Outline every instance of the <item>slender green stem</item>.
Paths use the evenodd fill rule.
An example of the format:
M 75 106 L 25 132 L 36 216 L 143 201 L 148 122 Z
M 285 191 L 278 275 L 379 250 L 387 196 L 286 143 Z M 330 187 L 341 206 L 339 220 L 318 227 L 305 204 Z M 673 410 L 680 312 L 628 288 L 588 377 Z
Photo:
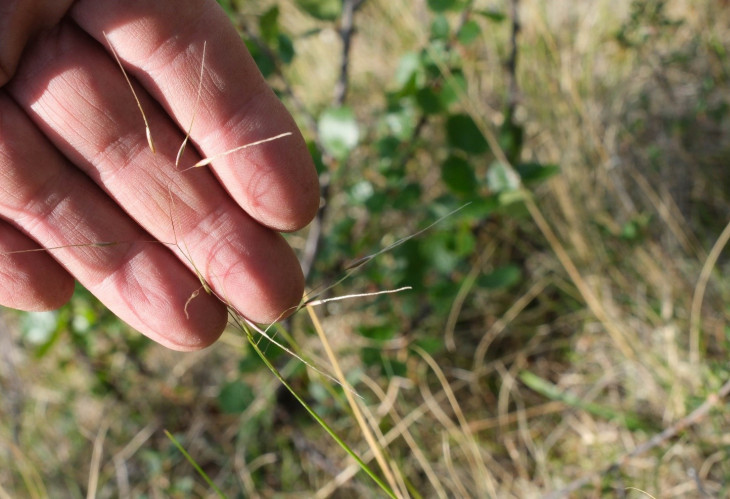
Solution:
M 165 434 L 193 467 L 198 473 L 206 482 L 217 494 L 220 498 L 225 498 L 226 496 L 214 483 L 210 478 L 195 461 L 184 448 L 179 442 L 168 430 L 164 430 Z
M 330 435 L 341 448 L 355 460 L 363 471 L 374 480 L 379 487 L 393 499 L 397 499 L 392 489 L 377 476 L 370 468 L 334 431 L 298 394 L 286 381 L 277 369 L 268 359 L 260 349 L 251 332 L 248 327 L 244 327 L 244 330 L 250 343 L 256 352 L 268 368 L 324 430 Z

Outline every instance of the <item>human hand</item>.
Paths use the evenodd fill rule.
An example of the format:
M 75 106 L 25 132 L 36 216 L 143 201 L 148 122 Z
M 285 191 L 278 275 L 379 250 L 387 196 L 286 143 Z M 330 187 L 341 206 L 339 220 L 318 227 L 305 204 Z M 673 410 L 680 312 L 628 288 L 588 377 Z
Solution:
M 121 319 L 159 343 L 178 350 L 194 350 L 216 340 L 226 323 L 226 302 L 252 321 L 271 323 L 300 302 L 304 281 L 297 258 L 278 231 L 293 231 L 306 225 L 316 213 L 319 199 L 317 177 L 305 144 L 292 118 L 267 86 L 228 19 L 213 0 L 148 1 L 144 0 L 0 0 L 0 299 L 0 304 L 24 310 L 54 309 L 70 299 L 75 277 Z M 149 149 L 140 113 L 104 38 L 105 32 L 131 78 L 150 124 L 157 154 Z M 219 158 L 209 167 L 186 169 L 200 159 L 286 132 L 292 135 Z M 176 154 L 194 115 L 204 44 L 207 40 L 201 96 L 186 152 L 176 168 Z M 203 293 L 198 274 L 209 284 L 214 294 Z

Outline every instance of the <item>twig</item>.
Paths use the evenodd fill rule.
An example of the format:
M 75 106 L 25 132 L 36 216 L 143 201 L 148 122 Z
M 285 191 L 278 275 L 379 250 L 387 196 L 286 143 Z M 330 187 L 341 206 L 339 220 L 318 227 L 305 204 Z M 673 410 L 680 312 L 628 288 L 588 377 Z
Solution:
M 342 105 L 346 100 L 347 92 L 349 84 L 350 51 L 351 47 L 352 37 L 355 31 L 354 22 L 354 13 L 364 2 L 364 0 L 344 0 L 339 34 L 342 42 L 342 55 L 340 65 L 340 71 L 338 80 L 335 86 L 334 97 L 334 104 L 337 106 Z
M 719 402 L 730 394 L 730 380 L 727 380 L 717 392 L 710 394 L 702 404 L 688 415 L 663 431 L 637 447 L 631 452 L 616 460 L 609 466 L 601 470 L 590 473 L 572 482 L 563 488 L 547 495 L 544 499 L 555 499 L 567 496 L 585 486 L 595 479 L 613 472 L 627 464 L 629 460 L 665 443 L 687 428 L 697 423 L 707 415 Z
M 355 31 L 354 22 L 354 13 L 364 4 L 365 0 L 344 0 L 339 34 L 342 41 L 342 50 L 339 77 L 335 87 L 333 102 L 335 106 L 340 107 L 346 102 L 349 83 L 350 56 L 352 37 Z M 309 277 L 320 249 L 324 219 L 329 204 L 331 175 L 324 173 L 320 177 L 320 193 L 321 203 L 320 208 L 310 226 L 301 260 L 301 264 L 305 278 Z M 329 167 L 335 159 L 323 153 L 323 160 Z M 321 152 L 322 150 L 315 127 L 316 142 Z
M 512 17 L 510 40 L 510 52 L 506 64 L 509 82 L 507 110 L 509 119 L 513 119 L 515 110 L 518 100 L 519 88 L 517 82 L 517 74 L 516 76 L 517 67 L 518 49 L 517 40 L 521 27 L 519 19 L 519 0 L 512 0 L 511 5 L 511 19 Z

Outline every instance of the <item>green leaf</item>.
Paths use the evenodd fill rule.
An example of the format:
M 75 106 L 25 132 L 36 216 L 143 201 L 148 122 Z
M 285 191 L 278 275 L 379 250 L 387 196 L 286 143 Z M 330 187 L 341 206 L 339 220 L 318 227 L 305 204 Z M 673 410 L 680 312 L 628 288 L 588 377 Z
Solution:
M 470 200 L 468 205 L 466 205 L 460 213 L 463 219 L 476 222 L 484 219 L 497 210 L 499 206 L 499 202 L 497 196 L 486 196 L 482 197 L 476 197 Z
M 426 114 L 439 114 L 443 109 L 442 102 L 438 95 L 429 87 L 423 87 L 416 92 L 416 102 L 421 110 Z
M 415 106 L 405 104 L 398 109 L 387 113 L 384 118 L 384 121 L 390 132 L 397 138 L 403 141 L 408 140 L 411 138 L 416 125 L 416 113 Z
M 260 16 L 259 21 L 259 26 L 261 34 L 261 38 L 270 45 L 274 43 L 279 33 L 278 19 L 279 15 L 279 10 L 278 6 L 273 6 Z
M 45 311 L 43 312 L 30 312 L 23 315 L 21 324 L 23 336 L 28 342 L 39 345 L 43 344 L 50 340 L 57 329 L 59 312 L 55 311 Z
M 449 10 L 456 10 L 460 8 L 462 3 L 460 0 L 428 0 L 427 3 L 429 8 L 434 12 L 443 12 Z
M 326 151 L 339 160 L 344 160 L 359 142 L 359 128 L 352 110 L 346 107 L 339 108 L 330 108 L 324 111 L 320 116 L 318 126 L 322 144 Z
M 455 241 L 452 233 L 436 233 L 423 241 L 422 250 L 425 256 L 429 259 L 431 266 L 444 275 L 447 275 L 454 271 L 462 259 L 455 249 Z
M 481 276 L 478 280 L 479 286 L 489 289 L 503 289 L 508 288 L 518 283 L 522 278 L 522 272 L 519 266 L 513 265 L 505 265 L 507 266 L 500 267 L 488 274 Z
M 408 367 L 406 363 L 402 362 L 392 359 L 385 359 L 388 361 L 385 367 L 385 371 L 390 379 L 395 376 L 402 377 L 407 377 L 408 373 Z
M 259 70 L 266 79 L 276 71 L 276 64 L 268 54 L 259 47 L 259 45 L 249 40 L 245 42 L 248 50 L 255 62 Z
M 281 60 L 285 64 L 290 64 L 294 58 L 295 52 L 294 46 L 292 41 L 290 37 L 284 34 L 279 34 L 277 38 L 278 54 Z
M 398 329 L 397 325 L 390 323 L 385 323 L 380 325 L 366 326 L 359 326 L 357 330 L 359 334 L 367 338 L 378 341 L 383 341 L 392 339 L 396 334 Z
M 498 193 L 513 191 L 518 189 L 520 185 L 520 178 L 512 168 L 500 162 L 494 162 L 487 171 L 487 181 L 488 185 L 493 192 Z
M 505 13 L 499 11 L 493 10 L 475 10 L 474 13 L 481 15 L 486 18 L 493 22 L 500 23 L 504 21 L 507 17 Z
M 466 80 L 463 74 L 460 70 L 453 70 L 450 78 L 447 78 L 440 93 L 440 99 L 444 108 L 447 108 L 456 103 L 461 99 L 462 95 L 465 95 L 467 86 Z
M 449 38 L 450 28 L 449 22 L 444 15 L 437 15 L 432 22 L 431 27 L 431 39 L 440 39 L 445 40 Z
M 441 164 L 441 177 L 445 184 L 453 191 L 460 194 L 468 194 L 472 193 L 476 190 L 477 184 L 476 176 L 472 167 L 468 161 L 460 157 L 451 155 Z
M 483 135 L 471 117 L 465 114 L 460 114 L 449 117 L 446 123 L 446 129 L 449 144 L 453 147 L 472 154 L 481 154 L 487 152 L 488 145 Z
M 368 347 L 363 347 L 360 351 L 360 356 L 363 363 L 364 364 L 369 367 L 378 366 L 382 363 L 382 356 L 380 348 Z
M 314 163 L 317 173 L 321 174 L 327 171 L 327 168 L 322 159 L 322 155 L 319 150 L 315 142 L 310 139 L 307 143 L 307 147 L 311 157 Z
M 265 366 L 258 357 L 252 352 L 240 358 L 238 365 L 238 371 L 241 373 L 249 373 L 256 372 Z
M 342 0 L 295 0 L 297 7 L 309 15 L 317 19 L 327 21 L 334 21 L 340 16 L 342 8 Z
M 349 193 L 352 205 L 359 205 L 364 203 L 370 198 L 374 195 L 375 191 L 373 186 L 371 182 L 363 179 L 353 185 L 349 189 Z
M 478 38 L 481 33 L 481 28 L 477 22 L 473 20 L 469 20 L 462 26 L 457 35 L 457 38 L 461 44 L 466 45 L 472 42 Z
M 383 212 L 385 208 L 389 208 L 392 198 L 382 191 L 377 191 L 365 201 L 365 206 L 370 213 L 379 213 Z
M 398 89 L 401 94 L 407 94 L 415 90 L 416 81 L 418 73 L 422 70 L 422 61 L 420 55 L 415 52 L 409 52 L 402 55 L 395 73 L 395 80 L 398 86 Z
M 221 409 L 224 413 L 233 414 L 240 414 L 252 403 L 255 397 L 254 393 L 251 387 L 242 381 L 236 380 L 225 384 L 219 393 L 218 400 Z
M 499 143 L 509 161 L 513 164 L 518 163 L 522 150 L 524 134 L 524 128 L 514 122 L 512 117 L 507 112 L 506 120 L 499 130 Z
M 412 182 L 399 189 L 399 194 L 396 196 L 394 201 L 391 196 L 392 207 L 395 209 L 402 210 L 407 209 L 417 204 L 421 199 L 422 191 L 420 183 Z
M 531 184 L 543 181 L 559 173 L 560 169 L 558 165 L 551 164 L 529 163 L 520 163 L 515 168 L 516 170 L 525 184 Z

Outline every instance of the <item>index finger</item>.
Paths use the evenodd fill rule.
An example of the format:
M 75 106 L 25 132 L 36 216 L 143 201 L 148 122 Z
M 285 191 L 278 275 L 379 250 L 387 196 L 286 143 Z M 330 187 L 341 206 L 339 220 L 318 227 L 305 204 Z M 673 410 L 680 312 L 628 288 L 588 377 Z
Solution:
M 310 155 L 292 117 L 267 85 L 228 18 L 213 0 L 160 1 L 132 0 L 123 2 L 112 0 L 79 0 L 70 11 L 73 18 L 85 31 L 105 45 L 104 32 L 127 69 L 160 103 L 183 131 L 189 127 L 194 115 L 204 41 L 207 45 L 200 103 L 190 136 L 202 157 L 212 157 L 242 145 L 289 132 L 291 136 L 240 151 L 215 160 L 211 168 L 233 199 L 259 223 L 279 231 L 297 230 L 307 224 L 315 215 L 319 202 L 319 185 Z

